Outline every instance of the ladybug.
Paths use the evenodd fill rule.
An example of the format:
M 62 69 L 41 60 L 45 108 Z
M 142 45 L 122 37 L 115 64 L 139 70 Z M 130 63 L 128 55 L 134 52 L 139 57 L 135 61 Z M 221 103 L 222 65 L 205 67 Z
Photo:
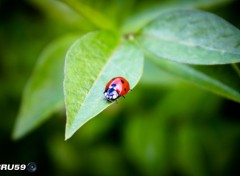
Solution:
M 119 77 L 112 78 L 107 84 L 105 88 L 104 95 L 106 100 L 110 102 L 117 100 L 121 96 L 125 98 L 124 95 L 128 93 L 130 90 L 130 86 L 128 81 L 124 78 L 119 76 Z

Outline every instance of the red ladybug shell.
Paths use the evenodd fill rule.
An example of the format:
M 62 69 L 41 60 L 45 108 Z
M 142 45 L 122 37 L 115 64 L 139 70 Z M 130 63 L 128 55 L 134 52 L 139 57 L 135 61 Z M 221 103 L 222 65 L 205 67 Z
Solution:
M 116 77 L 110 80 L 107 84 L 105 88 L 104 95 L 105 95 L 105 99 L 109 101 L 113 101 L 115 100 L 121 96 L 123 96 L 129 92 L 130 88 L 129 82 L 124 78 L 119 76 L 120 77 Z
M 111 79 L 106 86 L 105 89 L 106 90 L 110 88 L 112 84 L 116 84 L 116 88 L 115 88 L 116 90 L 119 94 L 120 95 L 122 96 L 128 93 L 130 89 L 130 86 L 128 82 L 125 78 L 121 77 L 116 77 L 112 79 Z

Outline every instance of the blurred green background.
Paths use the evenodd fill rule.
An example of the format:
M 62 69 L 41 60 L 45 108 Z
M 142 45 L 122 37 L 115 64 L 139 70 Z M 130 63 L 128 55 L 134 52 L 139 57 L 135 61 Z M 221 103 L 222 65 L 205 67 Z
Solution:
M 39 1 L 0 0 L 0 105 L 1 109 L 0 138 L 0 163 L 26 163 L 33 161 L 37 163 L 37 175 L 95 175 L 99 176 L 146 175 L 192 176 L 217 175 L 240 175 L 239 165 L 240 161 L 240 104 L 220 97 L 185 82 L 155 68 L 151 63 L 145 62 L 144 75 L 136 88 L 117 104 L 113 104 L 106 110 L 83 126 L 70 140 L 64 142 L 65 116 L 65 110 L 55 113 L 49 121 L 19 141 L 12 141 L 11 135 L 16 117 L 20 104 L 22 91 L 30 75 L 40 53 L 48 43 L 68 32 L 74 33 L 80 31 L 84 33 L 95 29 L 94 27 L 83 18 L 69 11 L 71 18 L 65 19 L 58 12 L 58 8 L 66 8 L 62 5 L 55 9 L 56 5 L 48 2 L 46 7 Z M 235 0 L 230 3 L 223 4 L 208 10 L 213 12 L 224 18 L 236 26 L 240 28 L 240 3 Z M 14 175 L 34 174 L 20 171 L 12 172 L 0 171 L 0 175 Z M 154 78 L 155 74 L 161 74 L 162 78 Z M 81 20 L 80 24 L 76 25 L 75 20 Z

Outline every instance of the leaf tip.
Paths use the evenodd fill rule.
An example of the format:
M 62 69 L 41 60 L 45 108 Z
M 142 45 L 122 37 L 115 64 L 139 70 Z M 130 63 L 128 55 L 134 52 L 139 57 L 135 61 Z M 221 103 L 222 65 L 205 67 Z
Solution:
M 65 134 L 65 139 L 63 140 L 67 141 L 70 137 L 71 139 L 71 136 L 74 134 L 70 134 L 66 129 Z
M 66 141 L 72 137 L 73 135 L 77 130 L 78 129 L 73 128 L 73 126 L 68 124 L 67 122 L 65 130 L 65 141 Z
M 14 127 L 13 131 L 11 135 L 11 139 L 14 141 L 16 141 L 23 137 L 26 133 L 25 131 L 21 130 L 21 128 L 20 128 L 18 123 L 16 123 Z

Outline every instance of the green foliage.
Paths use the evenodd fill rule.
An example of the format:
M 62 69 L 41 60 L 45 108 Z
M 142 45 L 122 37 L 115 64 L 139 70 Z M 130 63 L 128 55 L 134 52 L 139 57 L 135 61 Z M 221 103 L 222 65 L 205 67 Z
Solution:
M 236 17 L 239 13 L 239 2 L 232 0 L 77 0 L 40 0 L 14 1 L 2 0 L 0 7 L 1 14 L 0 37 L 0 102 L 1 110 L 0 139 L 2 143 L 0 153 L 1 161 L 15 163 L 33 161 L 37 163 L 37 175 L 73 176 L 78 175 L 113 175 L 117 176 L 128 175 L 238 175 L 240 126 L 239 115 L 240 90 L 239 33 L 238 28 L 240 24 Z M 127 78 L 132 90 L 123 98 L 118 98 L 118 103 L 105 101 L 103 93 L 106 83 L 114 76 L 123 76 Z M 175 39 L 172 44 L 162 40 L 164 38 Z M 22 140 L 14 141 L 9 137 L 13 127 L 12 137 L 16 140 L 22 138 Z M 187 45 L 190 41 L 195 42 L 192 46 Z M 217 50 L 208 50 L 212 45 Z M 26 82 L 21 101 L 21 93 Z
M 146 25 L 140 33 L 138 39 L 143 48 L 161 58 L 171 60 L 182 63 L 212 65 L 240 62 L 240 31 L 235 27 L 228 23 L 224 20 L 212 14 L 205 12 L 193 10 L 175 10 L 173 11 L 169 11 L 157 17 L 157 19 Z
M 22 101 L 16 124 L 14 129 L 13 138 L 19 138 L 23 136 L 27 133 L 32 130 L 41 123 L 48 118 L 49 118 L 52 113 L 61 110 L 63 107 L 63 89 L 62 85 L 63 79 L 64 57 L 68 47 L 77 37 L 75 36 L 65 36 L 55 41 L 48 46 L 42 53 L 39 57 L 38 62 L 33 72 L 31 77 L 28 82 L 23 93 Z
M 207 66 L 193 65 L 189 65 L 178 63 L 163 60 L 151 55 L 147 58 L 151 61 L 158 67 L 162 70 L 164 70 L 170 72 L 177 77 L 181 78 L 201 87 L 209 90 L 215 93 L 236 101 L 240 103 L 240 87 L 239 76 L 236 72 L 236 71 L 232 65 L 221 65 Z M 238 65 L 235 66 L 238 68 Z
M 61 0 L 64 2 L 74 9 L 79 13 L 85 17 L 96 26 L 100 28 L 100 29 L 113 30 L 115 29 L 115 26 L 112 21 L 100 12 L 96 10 L 90 6 L 84 3 L 84 2 L 72 0 Z M 92 1 L 91 5 L 93 5 L 95 2 Z M 107 7 L 107 3 L 106 6 L 104 7 Z M 102 3 L 101 3 L 99 4 L 104 4 Z M 112 7 L 111 5 L 110 7 Z
M 155 19 L 164 12 L 173 9 L 182 9 L 203 8 L 209 8 L 215 5 L 231 1 L 229 0 L 161 0 L 150 0 L 146 1 L 144 0 L 142 1 L 135 1 L 134 8 L 134 9 L 128 18 L 127 17 L 125 21 L 123 21 L 123 25 L 121 27 L 121 31 L 123 31 L 123 33 L 133 32 L 137 31 L 142 28 L 151 21 Z
M 80 39 L 75 43 L 72 46 L 68 51 L 65 64 L 65 74 L 64 85 L 65 99 L 67 114 L 66 134 L 65 138 L 68 139 L 76 130 L 93 117 L 95 116 L 110 105 L 110 103 L 103 99 L 103 89 L 108 81 L 117 76 L 122 76 L 129 80 L 132 89 L 136 85 L 140 78 L 143 67 L 143 55 L 139 48 L 138 48 L 130 41 L 121 41 L 119 36 L 113 34 L 108 32 L 96 32 L 94 33 L 90 33 Z
M 166 1 L 120 1 L 106 1 L 62 0 L 62 4 L 58 4 L 57 12 L 72 13 L 73 17 L 71 27 L 86 30 L 86 34 L 80 38 L 69 48 L 74 39 L 62 39 L 43 52 L 35 69 L 32 76 L 26 86 L 24 93 L 21 107 L 14 132 L 14 138 L 19 138 L 25 135 L 62 106 L 63 98 L 63 72 L 64 74 L 64 93 L 67 116 L 65 139 L 69 138 L 84 124 L 110 105 L 103 97 L 103 90 L 107 82 L 113 77 L 122 76 L 128 79 L 132 88 L 137 84 L 142 74 L 143 62 L 143 52 L 146 60 L 150 61 L 161 72 L 154 72 L 154 76 L 160 77 L 163 72 L 169 73 L 234 101 L 240 102 L 239 65 L 235 63 L 240 62 L 240 31 L 235 27 L 221 18 L 211 13 L 197 10 L 179 10 L 175 8 L 196 8 L 200 7 L 209 8 L 220 3 L 227 2 L 227 0 L 216 0 L 212 1 L 200 0 L 196 1 L 190 0 L 178 1 L 174 0 Z M 63 19 L 63 25 L 71 24 L 71 20 Z M 44 9 L 44 4 L 40 2 L 34 2 Z M 66 55 L 65 64 L 65 72 L 63 71 L 64 55 Z M 159 79 L 155 78 L 152 82 L 158 84 Z M 89 29 L 100 31 L 87 33 Z M 50 15 L 50 10 L 45 9 Z M 151 74 L 151 69 L 147 71 Z M 78 19 L 80 23 L 76 24 Z

